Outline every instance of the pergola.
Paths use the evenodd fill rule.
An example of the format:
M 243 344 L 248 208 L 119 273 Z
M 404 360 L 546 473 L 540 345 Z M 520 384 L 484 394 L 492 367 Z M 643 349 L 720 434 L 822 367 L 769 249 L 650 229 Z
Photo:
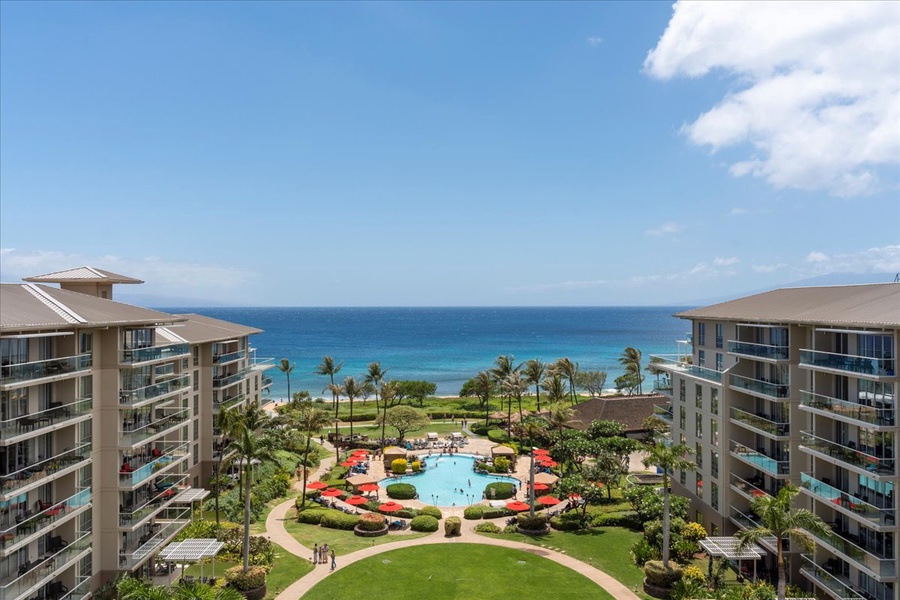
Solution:
M 734 561 L 753 560 L 754 568 L 754 581 L 756 578 L 756 560 L 765 557 L 766 553 L 761 547 L 754 543 L 750 544 L 743 548 L 740 548 L 740 540 L 733 536 L 723 536 L 721 537 L 708 537 L 699 541 L 699 544 L 710 557 L 710 562 L 714 558 L 723 558 Z
M 225 544 L 215 539 L 199 538 L 192 538 L 177 542 L 171 543 L 159 553 L 158 557 L 165 562 L 169 562 L 182 563 L 182 577 L 184 570 L 184 563 L 191 562 L 199 562 L 208 558 L 213 558 L 213 573 L 215 573 L 215 557 Z M 202 564 L 201 566 L 201 576 L 202 574 Z
M 173 501 L 173 503 L 182 504 L 191 504 L 191 518 L 193 523 L 193 503 L 196 501 L 201 501 L 211 494 L 211 492 L 202 488 L 188 488 L 179 494 Z

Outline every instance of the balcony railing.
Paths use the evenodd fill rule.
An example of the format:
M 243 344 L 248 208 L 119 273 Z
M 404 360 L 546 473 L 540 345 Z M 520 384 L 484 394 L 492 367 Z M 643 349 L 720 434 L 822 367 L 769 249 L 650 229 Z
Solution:
M 778 422 L 770 419 L 765 416 L 757 415 L 735 408 L 730 408 L 730 415 L 731 419 L 752 428 L 769 434 L 775 436 L 788 436 L 790 428 L 789 423 L 785 422 Z
M 129 543 L 120 555 L 119 564 L 120 570 L 125 569 L 130 570 L 137 566 L 183 528 L 190 523 L 191 508 L 187 508 L 176 513 L 171 520 L 157 520 L 158 527 L 155 532 L 145 535 L 138 539 L 136 543 Z
M 734 489 L 749 499 L 752 500 L 759 497 L 770 495 L 774 496 L 777 491 L 775 490 L 766 490 L 762 487 L 748 481 L 732 473 L 730 475 L 730 484 Z
M 789 384 L 777 383 L 759 380 L 739 375 L 732 375 L 730 385 L 742 389 L 774 399 L 785 399 L 790 397 L 790 388 Z
M 239 350 L 237 351 L 215 355 L 214 354 L 212 359 L 214 364 L 223 364 L 243 359 L 246 355 L 246 350 Z
M 852 402 L 806 391 L 800 391 L 800 402 L 802 406 L 829 412 L 837 416 L 864 422 L 878 426 L 893 426 L 895 422 L 895 412 L 892 397 L 889 402 L 883 401 L 870 405 L 863 402 Z
M 130 472 L 119 471 L 119 480 L 120 486 L 133 487 L 139 485 L 151 477 L 161 474 L 163 470 L 168 468 L 188 455 L 189 443 L 185 442 L 176 446 L 170 450 L 164 451 L 164 455 L 154 459 L 143 466 L 136 469 Z
M 696 366 L 688 363 L 683 360 L 679 360 L 666 355 L 652 355 L 652 358 L 657 359 L 652 363 L 654 368 L 661 370 L 688 375 L 698 378 L 717 383 L 721 383 L 722 379 L 722 373 L 708 368 Z
M 0 368 L 0 386 L 11 385 L 59 375 L 73 374 L 91 369 L 93 356 L 89 353 L 66 357 L 62 357 L 29 362 L 4 365 Z
M 653 382 L 653 390 L 664 394 L 671 395 L 673 389 L 673 385 L 670 379 L 665 379 L 663 380 L 658 380 Z
M 159 487 L 154 488 L 150 486 L 143 487 L 133 494 L 131 506 L 120 506 L 119 517 L 119 523 L 121 527 L 134 527 L 140 525 L 142 521 L 168 507 L 172 500 L 190 486 L 187 483 L 189 475 L 185 474 L 167 474 L 160 477 Z
M 90 414 L 92 410 L 92 398 L 78 399 L 73 402 L 64 404 L 60 402 L 52 403 L 50 408 L 40 411 L 23 415 L 4 421 L 0 422 L 0 439 L 7 440 L 25 434 L 31 434 L 47 428 L 57 426 L 67 421 L 73 420 Z
M 132 405 L 132 406 L 159 398 L 171 393 L 187 388 L 190 384 L 191 379 L 189 374 L 183 374 L 174 379 L 170 379 L 165 381 L 131 390 L 121 390 L 119 393 L 119 400 L 121 405 Z
M 761 520 L 754 515 L 742 512 L 732 505 L 730 508 L 730 519 L 743 529 L 754 529 L 762 526 Z M 776 540 L 775 536 L 767 536 L 759 540 L 764 544 L 773 549 L 776 549 Z M 786 543 L 782 545 L 786 548 Z
M 91 503 L 91 491 L 89 487 L 60 502 L 55 503 L 43 510 L 0 532 L 0 543 L 4 549 L 10 549 L 18 543 L 51 527 L 75 511 Z
M 657 417 L 671 424 L 673 421 L 673 407 L 669 405 L 654 405 L 653 414 Z
M 80 600 L 91 594 L 90 585 L 91 576 L 78 576 L 76 579 L 78 582 L 71 590 L 58 600 Z
M 244 394 L 239 394 L 226 399 L 219 402 L 215 401 L 213 403 L 213 410 L 217 411 L 230 408 L 239 404 L 244 401 Z
M 729 353 L 774 360 L 787 360 L 789 357 L 789 346 L 778 346 L 729 340 L 727 347 Z
M 78 537 L 58 552 L 33 562 L 29 562 L 24 565 L 28 569 L 23 571 L 21 575 L 16 575 L 9 582 L 0 581 L 0 599 L 7 600 L 18 598 L 31 589 L 52 578 L 55 573 L 64 568 L 83 552 L 91 547 L 91 532 L 77 532 Z
M 120 445 L 133 446 L 139 444 L 152 437 L 166 434 L 176 428 L 187 420 L 190 413 L 190 409 L 184 408 L 175 413 L 159 418 L 148 424 L 135 429 L 120 432 Z
M 243 380 L 246 376 L 246 372 L 242 370 L 232 375 L 217 377 L 213 377 L 213 388 L 221 388 L 230 386 Z
M 2 496 L 7 496 L 11 493 L 39 483 L 47 477 L 68 469 L 91 458 L 91 444 L 89 440 L 73 449 L 64 451 L 47 459 L 41 460 L 19 469 L 15 472 L 0 474 L 0 482 L 2 482 Z
M 273 382 L 273 378 L 269 377 L 263 377 L 261 381 L 261 389 L 265 389 L 271 386 Z
M 896 525 L 894 507 L 880 508 L 857 496 L 851 494 L 818 479 L 807 473 L 801 473 L 801 479 L 800 486 L 811 495 L 826 502 L 845 509 L 877 526 L 885 525 L 889 522 Z
M 804 554 L 800 556 L 804 561 L 799 571 L 812 582 L 817 584 L 831 592 L 837 598 L 844 600 L 865 600 L 862 596 L 851 587 L 836 576 L 814 562 L 809 556 Z
M 732 440 L 729 445 L 730 449 L 732 455 L 774 476 L 786 475 L 789 474 L 789 461 L 785 460 L 779 460 L 775 457 L 769 456 L 762 451 L 755 451 L 744 445 Z
M 120 350 L 120 364 L 133 364 L 166 359 L 172 359 L 184 355 L 189 355 L 189 344 L 185 343 L 175 343 L 166 345 L 129 349 L 124 349 Z
M 800 447 L 815 451 L 836 459 L 842 462 L 867 471 L 874 474 L 892 476 L 895 472 L 895 460 L 890 457 L 880 457 L 870 454 L 861 447 L 857 448 L 854 443 L 853 447 L 841 444 L 815 436 L 812 432 L 800 431 L 802 437 Z
M 894 377 L 894 359 L 876 358 L 852 355 L 818 351 L 807 349 L 800 349 L 800 366 L 809 366 L 866 375 Z
M 834 531 L 826 538 L 817 535 L 813 532 L 809 532 L 818 543 L 842 554 L 852 560 L 863 565 L 881 577 L 893 577 L 896 573 L 896 561 L 892 558 L 885 558 L 877 554 L 873 550 L 863 548 L 845 537 L 850 534 Z

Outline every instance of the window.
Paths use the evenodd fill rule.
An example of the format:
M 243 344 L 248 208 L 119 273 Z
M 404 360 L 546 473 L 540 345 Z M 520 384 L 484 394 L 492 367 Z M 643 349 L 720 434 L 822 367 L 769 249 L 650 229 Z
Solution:
M 711 392 L 710 411 L 712 414 L 719 415 L 719 391 L 716 387 L 711 387 Z
M 699 384 L 695 384 L 695 405 L 697 409 L 702 409 L 703 399 L 703 387 Z
M 710 501 L 711 505 L 714 510 L 719 510 L 719 491 L 717 482 L 712 482 L 710 488 Z
M 686 443 L 686 439 L 684 434 L 682 432 L 679 437 L 679 442 L 680 444 L 684 444 Z
M 705 346 L 705 322 L 698 322 L 697 327 L 697 336 L 698 346 Z
M 703 494 L 703 483 L 702 474 L 696 472 L 696 495 L 701 498 Z
M 194 465 L 198 464 L 199 460 L 199 446 L 200 445 L 196 444 L 193 446 L 192 459 L 192 464 Z
M 198 346 L 194 346 L 192 350 L 192 354 L 193 366 L 198 366 L 199 364 L 199 348 Z
M 81 333 L 79 337 L 79 354 L 88 354 L 92 352 L 92 333 Z
M 123 350 L 146 348 L 151 347 L 153 343 L 153 330 L 148 328 L 128 330 L 123 331 Z
M 700 439 L 702 439 L 702 433 L 703 415 L 699 412 L 695 414 L 695 436 Z
M 699 350 L 698 351 L 698 366 L 703 367 L 705 367 L 705 357 L 706 355 L 705 350 L 701 349 Z
M 724 329 L 723 324 L 717 323 L 715 327 L 716 333 L 716 337 L 715 344 L 716 348 L 723 348 L 723 341 L 724 335 L 723 331 Z
M 717 419 L 711 418 L 710 421 L 710 436 L 712 445 L 718 447 L 719 443 L 719 438 L 718 427 L 719 423 Z
M 679 475 L 679 480 L 682 486 L 686 486 L 686 471 L 684 470 L 680 470 Z
M 711 470 L 712 477 L 719 478 L 719 453 L 716 451 L 711 451 L 711 458 L 710 462 Z
M 195 394 L 193 397 L 193 409 L 194 415 L 200 414 L 199 413 L 199 395 Z
M 679 406 L 679 429 L 683 431 L 685 430 L 686 410 L 685 406 Z
M 724 369 L 724 355 L 721 353 L 716 353 L 716 363 L 715 370 L 721 373 Z
M 683 379 L 679 380 L 679 398 L 681 402 L 685 402 L 686 396 L 686 386 L 685 382 Z
M 193 422 L 193 441 L 195 441 L 196 442 L 199 438 L 199 419 L 194 419 Z
M 703 468 L 703 447 L 698 441 L 695 445 L 695 458 L 696 468 L 699 470 Z
M 193 373 L 193 391 L 198 391 L 199 389 L 199 372 L 200 371 L 196 370 Z
M 13 365 L 28 362 L 28 339 L 5 338 L 0 340 L 0 359 L 3 365 Z

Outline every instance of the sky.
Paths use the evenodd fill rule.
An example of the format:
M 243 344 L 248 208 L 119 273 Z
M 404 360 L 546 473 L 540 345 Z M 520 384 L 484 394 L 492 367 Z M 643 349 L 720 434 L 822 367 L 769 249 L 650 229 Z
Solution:
M 145 280 L 134 292 L 249 306 L 663 305 L 760 289 L 831 273 L 900 273 L 900 3 L 478 2 L 2 2 L 0 6 L 0 280 L 5 282 L 86 264 Z

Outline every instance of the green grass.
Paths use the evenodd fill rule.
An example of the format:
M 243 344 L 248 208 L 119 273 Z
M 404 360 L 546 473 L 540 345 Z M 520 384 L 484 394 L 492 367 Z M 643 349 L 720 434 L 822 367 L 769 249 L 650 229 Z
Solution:
M 296 522 L 296 508 L 288 511 L 284 524 L 286 531 L 300 543 L 310 549 L 310 555 L 304 559 L 311 558 L 313 544 L 327 544 L 340 556 L 365 548 L 386 543 L 410 540 L 430 535 L 429 533 L 412 533 L 390 534 L 373 538 L 364 538 L 356 535 L 351 531 L 345 531 Z
M 373 597 L 395 600 L 468 600 L 472 598 L 490 598 L 494 600 L 534 600 L 584 598 L 612 600 L 612 596 L 578 573 L 548 559 L 518 550 L 474 544 L 455 543 L 404 548 L 377 555 L 338 569 L 304 595 L 304 600 L 330 600 L 334 598 Z
M 490 537 L 495 537 L 532 544 L 563 552 L 570 556 L 604 571 L 643 598 L 650 598 L 641 591 L 644 572 L 633 563 L 630 552 L 632 545 L 641 538 L 641 533 L 618 527 L 598 527 L 589 531 L 577 532 L 562 532 L 554 531 L 544 536 L 524 536 L 520 534 L 484 534 Z
M 210 562 L 205 563 L 202 568 L 202 575 L 205 577 L 223 577 L 226 570 L 231 567 L 238 565 L 240 563 L 221 560 L 216 560 L 214 565 Z M 201 568 L 199 564 L 194 564 L 184 570 L 184 575 L 199 578 L 201 574 Z M 181 571 L 179 569 L 175 571 L 180 576 Z
M 274 499 L 266 503 L 265 507 L 257 521 L 251 523 L 250 530 L 251 535 L 259 535 L 266 532 L 266 521 L 270 513 L 275 507 L 289 499 L 293 499 L 300 495 L 298 491 L 291 490 L 286 497 L 282 497 Z
M 462 430 L 461 426 L 458 421 L 455 425 L 452 421 L 433 421 L 423 428 L 410 431 L 404 434 L 404 439 L 420 437 L 424 437 L 426 432 L 435 432 L 442 436 L 454 432 L 458 432 Z M 353 430 L 354 434 L 367 435 L 371 439 L 380 439 L 381 431 L 381 427 L 372 423 L 354 423 Z M 394 428 L 388 426 L 385 431 L 386 437 L 396 437 L 397 433 Z M 349 425 L 341 425 L 338 430 L 343 434 L 349 434 Z
M 306 557 L 299 557 L 287 551 L 279 545 L 272 543 L 276 550 L 276 560 L 271 570 L 267 576 L 267 593 L 265 599 L 270 600 L 276 596 L 297 580 L 312 571 L 314 567 Z

